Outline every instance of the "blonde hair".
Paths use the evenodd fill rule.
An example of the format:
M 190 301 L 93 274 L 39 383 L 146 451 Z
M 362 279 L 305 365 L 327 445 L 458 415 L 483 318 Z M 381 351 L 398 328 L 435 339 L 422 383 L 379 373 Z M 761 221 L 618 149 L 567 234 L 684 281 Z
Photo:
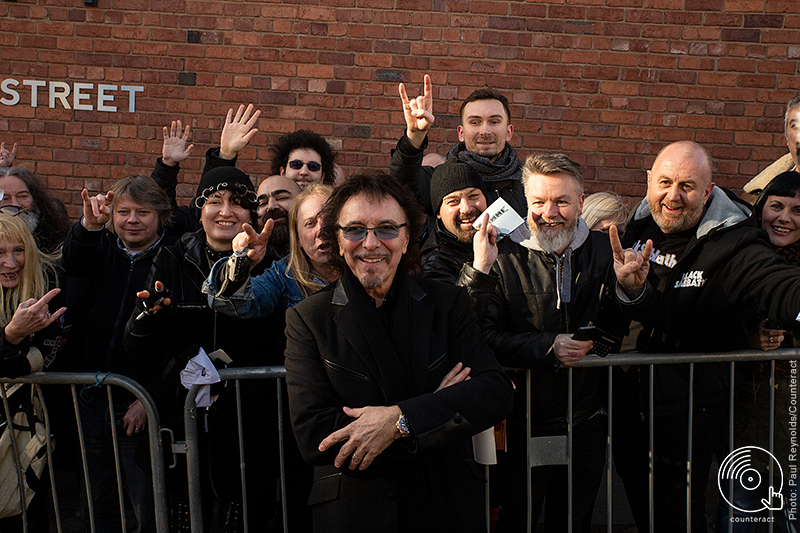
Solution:
M 2 297 L 2 306 L 0 306 L 0 327 L 5 327 L 10 321 L 19 304 L 31 298 L 39 299 L 49 291 L 51 282 L 57 282 L 58 277 L 56 267 L 58 256 L 44 253 L 38 249 L 31 233 L 25 223 L 17 217 L 0 213 L 0 241 L 5 241 L 9 243 L 21 243 L 24 248 L 24 255 L 25 263 L 19 275 L 21 279 L 16 287 L 7 289 L 0 285 L 0 297 Z
M 610 192 L 598 192 L 588 196 L 585 200 L 581 216 L 591 230 L 597 223 L 607 219 L 613 219 L 613 225 L 620 225 L 626 222 L 629 215 L 629 210 L 622 200 L 617 194 Z
M 300 245 L 297 226 L 299 208 L 307 198 L 314 196 L 327 200 L 333 192 L 333 186 L 318 183 L 309 185 L 296 196 L 290 208 L 288 219 L 290 238 L 290 250 L 287 270 L 296 281 L 305 298 L 326 286 L 317 282 L 307 255 Z

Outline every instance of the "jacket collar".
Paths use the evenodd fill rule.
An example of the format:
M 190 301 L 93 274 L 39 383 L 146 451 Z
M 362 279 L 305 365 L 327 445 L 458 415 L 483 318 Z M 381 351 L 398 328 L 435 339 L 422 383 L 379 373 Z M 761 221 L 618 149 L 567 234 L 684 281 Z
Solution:
M 747 220 L 752 214 L 751 209 L 739 199 L 732 198 L 732 194 L 714 185 L 708 201 L 706 211 L 697 227 L 696 239 L 700 239 L 714 230 L 727 228 Z M 652 215 L 646 196 L 640 203 L 635 212 L 633 220 L 640 220 Z

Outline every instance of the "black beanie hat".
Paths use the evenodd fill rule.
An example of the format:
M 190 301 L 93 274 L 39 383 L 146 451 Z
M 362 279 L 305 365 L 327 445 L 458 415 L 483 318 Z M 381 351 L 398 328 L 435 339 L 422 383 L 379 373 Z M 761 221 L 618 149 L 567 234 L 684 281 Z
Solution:
M 444 197 L 453 192 L 467 188 L 479 188 L 488 201 L 488 195 L 482 179 L 476 170 L 470 165 L 457 159 L 448 159 L 446 162 L 438 166 L 434 171 L 431 178 L 430 191 L 431 203 L 434 214 L 438 214 L 440 208 Z
M 253 184 L 249 176 L 234 166 L 219 166 L 202 175 L 193 203 L 198 219 L 202 208 L 207 198 L 216 191 L 223 190 L 229 190 L 237 195 L 241 206 L 250 211 L 254 224 L 257 219 L 257 212 L 258 202 Z

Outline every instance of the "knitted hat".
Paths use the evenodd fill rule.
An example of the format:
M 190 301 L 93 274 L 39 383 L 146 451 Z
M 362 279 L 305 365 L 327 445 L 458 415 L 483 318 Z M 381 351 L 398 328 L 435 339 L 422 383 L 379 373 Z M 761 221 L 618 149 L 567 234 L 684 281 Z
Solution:
M 470 165 L 457 159 L 448 159 L 446 162 L 436 168 L 432 174 L 430 188 L 431 205 L 435 214 L 438 214 L 440 208 L 444 197 L 455 191 L 467 188 L 479 188 L 488 201 L 488 195 L 482 179 L 476 170 Z
M 237 168 L 230 166 L 221 166 L 204 173 L 197 188 L 196 196 L 193 203 L 198 209 L 202 209 L 204 203 L 208 196 L 219 190 L 230 190 L 238 194 L 242 201 L 241 205 L 247 209 L 252 210 L 257 208 L 257 203 L 254 186 L 249 176 Z

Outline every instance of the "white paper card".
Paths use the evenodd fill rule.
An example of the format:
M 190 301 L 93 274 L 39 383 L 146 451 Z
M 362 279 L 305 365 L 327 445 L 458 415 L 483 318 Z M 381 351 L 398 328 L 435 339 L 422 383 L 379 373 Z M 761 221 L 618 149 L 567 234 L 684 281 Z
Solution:
M 522 218 L 503 198 L 497 198 L 478 218 L 473 225 L 474 228 L 480 229 L 485 213 L 489 212 L 489 221 L 498 231 L 502 235 L 509 236 L 513 241 L 518 243 L 530 237 L 529 231 Z
M 201 389 L 198 393 L 196 399 L 196 407 L 209 407 L 212 403 L 210 396 L 210 384 L 216 383 L 220 381 L 220 377 L 216 369 L 208 356 L 204 350 L 200 348 L 197 355 L 190 360 L 185 368 L 180 373 L 181 382 L 186 389 L 190 389 L 195 384 L 203 385 Z

